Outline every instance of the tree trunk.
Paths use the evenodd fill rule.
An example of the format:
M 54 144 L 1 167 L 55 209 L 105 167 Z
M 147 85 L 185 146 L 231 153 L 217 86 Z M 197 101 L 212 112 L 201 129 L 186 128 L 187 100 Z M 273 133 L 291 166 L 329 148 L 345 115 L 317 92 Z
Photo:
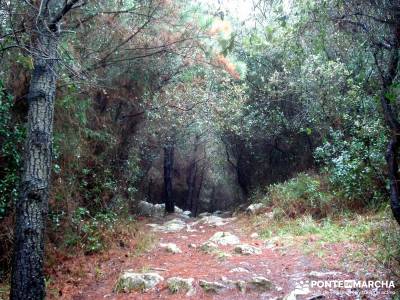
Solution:
M 204 175 L 205 171 L 204 166 L 200 173 L 199 186 L 197 192 L 196 198 L 193 200 L 195 200 L 192 206 L 192 216 L 195 217 L 197 216 L 198 210 L 198 206 L 201 193 L 202 187 L 203 187 Z
M 399 188 L 398 184 L 400 180 L 398 169 L 398 160 L 399 144 L 397 136 L 393 136 L 388 145 L 386 155 L 386 159 L 388 166 L 388 170 L 390 182 L 390 199 L 391 209 L 395 219 L 400 225 L 400 213 L 399 192 Z
M 400 134 L 400 125 L 396 109 L 388 95 L 391 91 L 391 89 L 398 72 L 398 67 L 400 58 L 399 54 L 400 48 L 400 24 L 397 24 L 397 26 L 394 30 L 395 44 L 391 50 L 386 75 L 381 72 L 382 80 L 382 84 L 381 105 L 386 123 L 391 132 L 391 139 L 387 147 L 386 155 L 386 159 L 388 167 L 390 186 L 390 204 L 393 215 L 399 225 L 400 225 L 400 208 L 399 181 L 400 179 L 398 166 L 399 154 L 399 147 L 400 147 L 398 138 Z
M 16 209 L 15 240 L 10 299 L 16 300 L 45 299 L 45 283 L 43 271 L 44 249 L 44 234 L 48 203 L 51 172 L 52 146 L 53 120 L 56 85 L 57 52 L 58 36 L 57 30 L 52 31 L 43 22 L 39 28 L 36 46 L 38 55 L 35 59 L 28 97 L 29 104 L 27 137 L 24 152 L 24 168 L 22 178 L 20 196 Z
M 199 144 L 199 139 L 201 138 L 197 135 L 196 135 L 194 144 L 193 157 L 188 169 L 188 175 L 187 180 L 188 192 L 186 198 L 185 209 L 191 211 L 193 206 L 193 202 L 195 191 L 196 182 L 197 174 L 197 157 L 196 157 Z
M 164 146 L 164 193 L 165 209 L 167 213 L 174 213 L 174 201 L 172 193 L 172 176 L 174 160 L 174 145 L 171 143 Z

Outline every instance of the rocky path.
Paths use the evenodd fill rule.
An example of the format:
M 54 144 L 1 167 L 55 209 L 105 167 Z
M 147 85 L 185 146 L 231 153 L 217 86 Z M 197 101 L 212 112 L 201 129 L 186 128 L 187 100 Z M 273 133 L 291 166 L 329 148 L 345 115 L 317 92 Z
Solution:
M 152 250 L 139 256 L 130 255 L 129 249 L 109 254 L 108 258 L 90 267 L 90 261 L 86 262 L 93 278 L 89 280 L 75 283 L 61 291 L 56 298 L 71 299 L 218 299 L 376 299 L 387 299 L 382 295 L 378 297 L 368 296 L 361 297 L 350 290 L 312 288 L 306 285 L 310 280 L 353 279 L 353 275 L 340 269 L 338 261 L 341 254 L 333 252 L 329 260 L 321 260 L 311 255 L 306 255 L 295 247 L 284 247 L 276 240 L 267 242 L 259 239 L 256 233 L 250 234 L 243 230 L 239 220 L 235 218 L 223 218 L 211 215 L 194 220 L 181 215 L 174 215 L 165 220 L 145 219 L 142 226 L 155 234 L 155 243 Z M 110 270 L 97 276 L 94 268 Z

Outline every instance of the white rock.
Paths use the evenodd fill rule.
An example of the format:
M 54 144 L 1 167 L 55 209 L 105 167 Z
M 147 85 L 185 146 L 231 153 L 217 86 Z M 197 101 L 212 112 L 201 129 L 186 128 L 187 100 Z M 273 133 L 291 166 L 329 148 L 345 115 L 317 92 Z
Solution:
M 217 232 L 208 240 L 211 242 L 213 242 L 222 245 L 235 245 L 240 243 L 240 241 L 238 237 L 229 232 Z
M 121 274 L 114 289 L 117 292 L 129 292 L 133 290 L 142 291 L 147 291 L 153 288 L 165 279 L 157 273 L 149 272 L 151 273 L 137 273 L 129 270 Z
M 250 238 L 255 239 L 257 239 L 259 236 L 259 234 L 255 232 L 251 234 L 250 237 Z
M 198 216 L 201 218 L 206 216 L 210 216 L 211 214 L 207 212 L 202 212 L 204 213 L 200 213 Z
M 250 273 L 250 271 L 242 267 L 237 267 L 232 269 L 228 272 L 235 273 Z
M 181 253 L 183 252 L 181 250 L 176 244 L 172 243 L 160 243 L 160 247 L 164 248 L 169 252 L 174 254 Z
M 261 249 L 247 244 L 240 244 L 236 246 L 234 250 L 235 250 L 235 252 L 240 254 L 247 255 L 258 255 L 262 253 Z
M 338 276 L 342 274 L 341 272 L 331 271 L 325 272 L 311 271 L 309 274 L 309 276 L 318 278 L 329 277 L 334 277 Z
M 198 224 L 198 223 L 211 226 L 214 227 L 218 227 L 223 226 L 236 219 L 237 218 L 223 218 L 219 216 L 213 215 L 206 215 L 208 216 L 203 216 L 200 220 L 194 223 L 194 225 Z
M 267 291 L 271 290 L 273 287 L 273 285 L 271 281 L 264 277 L 260 276 L 256 276 L 252 278 L 249 283 L 253 285 L 255 287 L 260 290 Z
M 216 293 L 225 288 L 227 287 L 223 284 L 219 282 L 212 282 L 204 280 L 200 280 L 199 283 L 200 286 L 207 292 L 212 292 Z
M 214 251 L 218 249 L 218 245 L 216 243 L 209 241 L 207 241 L 201 245 L 200 249 L 205 252 L 209 253 Z
M 251 214 L 257 214 L 264 206 L 264 204 L 262 203 L 254 203 L 247 207 L 246 212 L 246 213 Z
M 172 277 L 168 279 L 167 280 L 167 285 L 169 289 L 172 293 L 177 293 L 182 291 L 186 292 L 186 296 L 191 296 L 195 294 L 195 290 L 193 286 L 194 280 L 193 278 Z
M 179 231 L 186 227 L 186 224 L 183 220 L 176 218 L 166 222 L 162 225 L 159 225 L 155 227 L 154 226 L 154 230 L 159 231 L 170 232 L 174 232 Z
M 140 201 L 138 205 L 138 214 L 140 215 L 152 217 L 163 217 L 165 214 L 165 205 L 164 203 L 160 204 L 154 204 L 144 201 Z M 183 215 L 183 210 L 176 206 L 175 207 L 175 212 Z

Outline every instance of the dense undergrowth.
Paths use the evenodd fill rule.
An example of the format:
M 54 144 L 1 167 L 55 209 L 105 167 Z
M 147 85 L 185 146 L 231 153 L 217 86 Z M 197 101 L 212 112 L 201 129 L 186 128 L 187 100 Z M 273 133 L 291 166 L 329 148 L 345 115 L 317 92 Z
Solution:
M 349 257 L 351 261 L 361 263 L 365 262 L 370 264 L 366 268 L 376 267 L 387 272 L 396 279 L 400 278 L 400 248 L 398 242 L 400 238 L 400 231 L 392 216 L 388 202 L 383 201 L 370 203 L 367 207 L 363 206 L 365 199 L 356 204 L 353 199 L 339 197 L 344 194 L 336 186 L 329 183 L 329 177 L 322 175 L 302 173 L 286 182 L 268 186 L 264 191 L 257 191 L 252 198 L 253 202 L 263 202 L 266 206 L 265 213 L 254 217 L 251 222 L 258 230 L 262 238 L 273 241 L 278 240 L 288 245 L 292 244 L 294 237 L 301 238 L 301 247 L 305 251 L 321 257 L 329 257 L 329 249 L 325 245 L 344 242 L 350 245 L 359 245 Z

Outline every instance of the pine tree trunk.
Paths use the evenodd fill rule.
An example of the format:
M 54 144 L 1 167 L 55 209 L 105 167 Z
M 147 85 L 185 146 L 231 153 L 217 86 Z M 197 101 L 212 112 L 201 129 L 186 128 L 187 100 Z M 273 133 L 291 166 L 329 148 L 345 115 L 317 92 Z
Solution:
M 39 27 L 36 43 L 37 55 L 35 59 L 28 97 L 29 104 L 27 136 L 24 152 L 24 168 L 21 185 L 20 197 L 16 207 L 15 243 L 11 284 L 11 292 L 10 299 L 15 300 L 45 299 L 45 280 L 43 272 L 44 250 L 44 234 L 48 203 L 51 172 L 52 146 L 53 120 L 56 85 L 57 52 L 58 32 L 53 32 L 44 25 Z

